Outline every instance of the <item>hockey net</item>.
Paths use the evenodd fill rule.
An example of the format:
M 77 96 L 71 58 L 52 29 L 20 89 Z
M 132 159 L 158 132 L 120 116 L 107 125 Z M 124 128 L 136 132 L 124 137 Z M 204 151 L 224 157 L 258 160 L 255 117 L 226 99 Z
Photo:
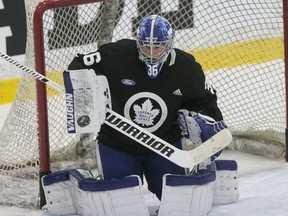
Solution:
M 181 0 L 177 1 L 169 0 L 108 0 L 104 2 L 93 0 L 25 0 L 26 7 L 27 25 L 26 65 L 36 70 L 63 87 L 62 72 L 77 53 L 96 49 L 99 45 L 124 38 L 133 38 L 138 24 L 143 17 L 150 14 L 160 14 L 168 19 L 176 31 L 175 47 L 182 49 L 193 54 L 202 66 L 210 81 L 218 91 L 219 105 L 234 136 L 234 140 L 230 147 L 235 149 L 264 155 L 272 158 L 283 158 L 285 149 L 285 90 L 284 57 L 283 0 L 245 0 L 241 1 L 217 0 Z M 96 167 L 96 163 L 93 144 L 97 135 L 71 135 L 66 132 L 65 101 L 64 95 L 56 90 L 37 82 L 28 75 L 23 73 L 12 108 L 0 134 L 0 174 L 12 178 L 16 177 L 22 179 L 39 179 L 39 160 L 44 167 L 44 172 L 51 168 L 52 171 L 69 167 L 82 167 L 92 169 Z

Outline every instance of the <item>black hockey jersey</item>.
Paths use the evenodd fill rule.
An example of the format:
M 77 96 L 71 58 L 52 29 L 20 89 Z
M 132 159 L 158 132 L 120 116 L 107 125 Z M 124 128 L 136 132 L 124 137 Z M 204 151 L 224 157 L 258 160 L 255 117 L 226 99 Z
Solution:
M 78 54 L 71 63 L 68 68 L 69 70 L 87 68 L 92 68 L 97 73 L 105 75 L 109 83 L 112 101 L 112 110 L 129 119 L 135 123 L 151 132 L 157 136 L 172 144 L 178 141 L 181 137 L 181 131 L 177 122 L 177 110 L 182 109 L 198 112 L 211 116 L 216 120 L 222 120 L 222 115 L 217 105 L 217 99 L 216 92 L 211 86 L 207 85 L 201 66 L 197 63 L 192 55 L 178 49 L 173 49 L 170 55 L 162 68 L 160 73 L 156 78 L 152 79 L 148 76 L 143 62 L 139 58 L 138 52 L 135 40 L 124 39 L 117 42 L 103 45 L 97 51 L 84 54 Z M 151 151 L 133 140 L 104 124 L 101 128 L 98 138 L 99 142 L 121 151 L 139 154 L 145 154 Z

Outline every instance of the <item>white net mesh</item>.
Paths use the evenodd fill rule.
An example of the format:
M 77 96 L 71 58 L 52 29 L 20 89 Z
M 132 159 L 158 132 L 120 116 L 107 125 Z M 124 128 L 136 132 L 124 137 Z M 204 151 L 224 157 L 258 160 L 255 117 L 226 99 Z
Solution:
M 268 157 L 282 157 L 284 149 L 285 113 L 285 99 L 283 23 L 283 13 L 282 0 L 245 0 L 239 1 L 221 0 L 181 0 L 177 1 L 169 0 L 162 1 L 158 0 L 112 0 L 106 1 L 106 6 L 99 2 L 77 5 L 79 1 L 68 1 L 60 0 L 53 3 L 69 2 L 70 6 L 62 6 L 57 9 L 47 9 L 42 18 L 43 22 L 46 77 L 63 86 L 61 72 L 66 68 L 77 52 L 83 52 L 97 48 L 98 44 L 103 44 L 110 40 L 114 41 L 124 38 L 133 38 L 135 30 L 140 20 L 148 14 L 161 14 L 169 20 L 176 31 L 175 47 L 180 48 L 192 53 L 201 64 L 208 77 L 218 91 L 219 105 L 236 139 L 233 148 L 264 154 Z M 16 177 L 38 179 L 38 147 L 38 125 L 37 114 L 44 110 L 37 110 L 35 80 L 24 74 L 22 75 L 16 97 L 6 122 L 0 134 L 0 173 Z M 49 137 L 52 162 L 81 159 L 76 153 L 76 144 L 80 141 L 80 136 L 66 134 L 64 95 L 47 86 Z M 26 66 L 34 68 L 35 64 L 33 30 L 33 17 L 37 5 L 44 1 L 26 0 L 27 28 Z M 259 140 L 268 145 L 259 147 L 259 142 L 246 141 L 253 138 Z M 245 142 L 239 142 L 237 137 L 245 137 Z M 268 150 L 278 148 L 273 152 Z

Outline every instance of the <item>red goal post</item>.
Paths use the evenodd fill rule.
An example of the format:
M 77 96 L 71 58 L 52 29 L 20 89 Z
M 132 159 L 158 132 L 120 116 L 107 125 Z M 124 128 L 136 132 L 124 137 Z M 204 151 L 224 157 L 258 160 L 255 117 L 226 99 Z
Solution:
M 287 2 L 280 0 L 271 0 L 267 1 L 255 0 L 234 1 L 226 0 L 181 0 L 177 1 L 169 0 L 109 0 L 105 1 L 91 0 L 25 0 L 27 20 L 27 31 L 26 64 L 63 87 L 62 72 L 77 53 L 95 49 L 101 44 L 123 38 L 133 38 L 139 21 L 145 16 L 152 13 L 161 14 L 169 20 L 176 31 L 175 46 L 193 54 L 198 62 L 200 62 L 208 78 L 218 91 L 219 104 L 225 119 L 233 134 L 234 140 L 230 148 L 274 158 L 288 158 L 287 150 L 285 156 L 285 130 L 287 139 L 287 116 L 286 111 L 287 103 L 285 89 L 285 79 L 288 71 L 286 62 L 287 52 Z M 37 179 L 46 174 L 59 168 L 56 164 L 65 161 L 78 161 L 82 159 L 75 153 L 80 141 L 88 138 L 77 135 L 70 135 L 66 133 L 64 96 L 55 90 L 23 74 L 18 89 L 17 94 L 10 113 L 0 134 L 0 152 L 3 156 L 0 160 L 0 174 L 16 177 Z M 95 155 L 92 155 L 92 163 L 96 163 Z M 95 142 L 95 136 L 88 140 Z
M 43 1 L 37 6 L 33 17 L 34 39 L 35 66 L 35 70 L 45 76 L 46 76 L 45 55 L 45 48 L 44 43 L 43 18 L 45 11 L 70 6 L 75 6 L 83 4 L 87 4 L 92 3 L 99 2 L 102 0 L 62 0 L 60 1 L 54 0 L 52 1 Z M 48 114 L 46 85 L 42 82 L 36 81 L 37 106 L 38 114 L 39 136 L 39 180 L 40 184 L 41 184 L 41 178 L 47 174 L 51 173 L 50 160 L 49 128 Z M 42 186 L 40 185 L 40 207 L 46 203 Z
M 288 92 L 288 61 L 287 63 L 288 55 L 288 5 L 287 1 L 284 0 L 283 3 L 283 10 L 284 34 L 284 53 L 285 71 L 285 82 L 286 98 L 285 96 L 286 102 L 286 120 L 285 139 L 285 159 L 287 163 L 288 161 L 288 109 L 287 111 L 288 104 L 288 100 L 287 96 Z

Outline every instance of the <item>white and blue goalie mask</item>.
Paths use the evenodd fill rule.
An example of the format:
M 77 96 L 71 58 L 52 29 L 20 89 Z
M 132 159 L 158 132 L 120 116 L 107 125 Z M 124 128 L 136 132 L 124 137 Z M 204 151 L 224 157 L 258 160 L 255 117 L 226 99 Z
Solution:
M 164 18 L 158 15 L 150 15 L 141 22 L 137 31 L 137 36 L 136 41 L 139 54 L 139 58 L 145 63 L 147 72 L 150 78 L 156 78 L 160 72 L 163 65 L 170 53 L 173 47 L 173 43 L 175 32 L 172 28 L 171 24 Z

